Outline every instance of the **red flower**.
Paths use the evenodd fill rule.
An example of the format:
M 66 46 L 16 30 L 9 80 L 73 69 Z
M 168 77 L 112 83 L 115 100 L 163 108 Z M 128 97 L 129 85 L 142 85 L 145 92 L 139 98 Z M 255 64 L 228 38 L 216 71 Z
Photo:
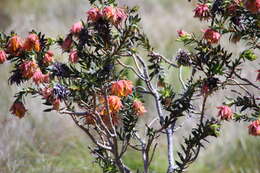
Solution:
M 90 20 L 94 22 L 95 22 L 101 18 L 101 14 L 98 8 L 94 7 L 96 8 L 92 8 L 86 12 L 88 16 L 88 20 Z
M 0 50 L 0 64 L 2 64 L 7 60 L 7 56 L 5 51 L 4 50 Z
M 24 117 L 27 110 L 25 108 L 22 102 L 18 101 L 14 102 L 10 109 L 10 112 L 14 115 L 20 118 L 23 118 Z
M 48 100 L 52 95 L 53 93 L 53 89 L 54 88 L 46 87 L 42 89 L 40 94 L 44 97 L 43 98 Z
M 134 110 L 137 115 L 142 115 L 147 112 L 147 111 L 143 105 L 143 103 L 141 101 L 137 100 L 136 99 L 133 103 L 133 105 L 132 105 Z
M 43 60 L 43 64 L 48 65 L 53 62 L 53 56 L 54 56 L 53 52 L 49 51 L 47 51 L 44 56 Z
M 36 85 L 39 85 L 41 83 L 45 83 L 49 82 L 49 76 L 47 73 L 46 75 L 42 74 L 41 70 L 39 69 L 33 74 L 33 78 L 32 76 L 34 82 L 35 82 Z
M 210 16 L 210 12 L 209 8 L 207 4 L 197 4 L 197 6 L 194 10 L 195 14 L 194 13 L 194 17 L 199 18 L 201 20 L 208 20 Z
M 111 90 L 112 94 L 120 97 L 129 96 L 127 95 L 132 94 L 132 90 L 133 86 L 132 82 L 129 80 L 120 80 L 118 81 L 113 83 L 111 87 Z
M 257 70 L 258 74 L 257 75 L 256 81 L 260 81 L 260 70 Z
M 16 55 L 22 46 L 21 39 L 19 36 L 14 36 L 10 38 L 8 42 L 8 47 L 7 45 L 8 49 L 8 52 L 14 55 Z
M 253 121 L 248 127 L 250 136 L 251 135 L 254 136 L 260 136 L 260 120 L 255 120 L 257 121 Z
M 219 33 L 213 29 L 207 29 L 203 31 L 204 33 L 204 39 L 210 44 L 215 44 L 219 42 L 221 36 L 220 33 Z
M 219 110 L 218 116 L 222 119 L 220 120 L 227 120 L 227 121 L 231 119 L 232 119 L 233 115 L 233 113 L 230 107 L 226 106 L 221 106 L 217 107 Z
M 82 22 L 80 21 L 76 23 L 71 27 L 70 33 L 71 32 L 73 34 L 78 34 L 83 28 Z
M 259 13 L 260 11 L 260 0 L 244 0 L 244 4 L 247 10 L 248 10 L 253 13 Z
M 36 34 L 32 33 L 33 34 L 29 34 L 29 35 L 25 41 L 23 45 L 23 50 L 27 51 L 31 51 L 34 50 L 35 52 L 39 52 L 40 50 L 40 42 L 38 36 Z
M 108 103 L 110 111 L 113 113 L 119 112 L 119 111 L 122 107 L 123 106 L 121 101 L 120 97 L 116 96 L 109 96 L 108 99 Z
M 61 46 L 62 50 L 66 52 L 69 51 L 72 47 L 73 39 L 72 41 L 72 36 L 70 35 L 68 35 L 63 42 Z
M 37 70 L 38 69 L 38 65 L 33 61 L 26 61 L 22 63 L 19 67 L 19 68 L 22 72 L 22 76 L 25 78 L 30 79 L 34 74 Z
M 72 51 L 71 50 L 69 57 L 69 61 L 72 63 L 77 63 L 79 59 L 78 56 L 78 54 L 76 50 Z
M 61 100 L 57 98 L 55 99 L 54 99 L 52 103 L 53 107 L 53 110 L 59 111 L 61 102 Z

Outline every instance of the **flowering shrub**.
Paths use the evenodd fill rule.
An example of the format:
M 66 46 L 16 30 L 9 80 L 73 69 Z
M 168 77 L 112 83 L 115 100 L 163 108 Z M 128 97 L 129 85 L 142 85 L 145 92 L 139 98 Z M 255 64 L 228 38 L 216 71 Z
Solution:
M 44 103 L 48 107 L 45 112 L 56 111 L 57 113 L 70 116 L 77 126 L 85 132 L 93 143 L 91 151 L 104 172 L 117 172 L 128 173 L 132 171 L 124 164 L 123 157 L 129 148 L 140 152 L 143 160 L 143 167 L 136 171 L 148 173 L 159 141 L 158 137 L 166 134 L 168 154 L 168 173 L 183 172 L 192 162 L 196 160 L 202 147 L 209 137 L 218 137 L 223 120 L 244 121 L 250 124 L 248 127 L 249 135 L 260 136 L 260 116 L 259 97 L 255 95 L 260 89 L 259 84 L 260 76 L 259 69 L 255 74 L 256 81 L 251 81 L 241 76 L 241 66 L 248 61 L 254 61 L 258 58 L 254 53 L 260 46 L 259 0 L 214 0 L 198 0 L 194 13 L 194 17 L 209 24 L 203 35 L 197 36 L 182 30 L 178 30 L 178 41 L 188 46 L 189 50 L 182 49 L 178 51 L 176 59 L 168 59 L 154 50 L 147 37 L 142 31 L 139 23 L 141 19 L 137 13 L 137 7 L 118 7 L 114 0 L 89 0 L 93 7 L 86 12 L 86 19 L 74 24 L 64 38 L 53 39 L 35 31 L 31 31 L 25 40 L 13 32 L 9 35 L 0 33 L 0 64 L 10 62 L 14 67 L 8 80 L 10 84 L 21 85 L 26 82 L 32 83 L 31 87 L 25 87 L 15 95 L 15 100 L 10 109 L 11 114 L 23 119 L 27 111 L 23 99 L 29 94 L 42 98 Z M 174 151 L 173 142 L 173 136 L 185 123 L 185 119 L 193 119 L 196 123 L 190 133 L 185 139 L 180 151 Z M 222 92 L 227 89 L 230 95 L 225 95 L 226 100 L 214 109 L 219 111 L 218 115 L 210 116 L 205 111 L 207 102 L 212 98 L 216 92 Z M 137 120 L 145 116 L 153 116 L 145 106 L 146 95 L 153 99 L 153 106 L 155 107 L 157 116 L 142 129 L 136 129 Z M 235 43 L 243 40 L 248 46 L 238 57 L 221 45 L 221 39 L 228 36 L 231 42 Z M 178 93 L 174 90 L 172 85 L 165 80 L 167 71 L 173 68 L 179 69 L 179 79 L 183 89 Z M 65 63 L 59 62 L 55 59 L 56 55 L 50 50 L 54 47 L 59 47 L 69 60 Z M 187 81 L 182 80 L 182 71 L 183 65 L 189 67 L 192 73 Z M 129 73 L 135 75 L 136 81 L 129 81 Z M 145 133 L 145 137 L 141 137 L 140 132 Z M 178 154 L 178 158 L 174 158 L 174 152 Z M 202 105 L 196 106 L 195 101 Z M 131 64 L 124 64 L 129 60 Z M 141 55 L 146 55 L 146 60 Z

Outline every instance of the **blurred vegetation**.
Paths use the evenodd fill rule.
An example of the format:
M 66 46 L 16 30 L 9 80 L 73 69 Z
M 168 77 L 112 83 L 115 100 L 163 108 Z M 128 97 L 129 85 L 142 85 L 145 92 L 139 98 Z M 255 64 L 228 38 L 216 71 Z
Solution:
M 45 114 L 40 111 L 44 108 L 40 106 L 40 100 L 27 101 L 27 105 L 32 105 L 29 109 L 30 115 L 23 120 L 19 120 L 9 114 L 8 109 L 12 102 L 12 98 L 15 88 L 10 88 L 7 84 L 8 73 L 10 69 L 9 65 L 5 65 L 0 68 L 0 78 L 1 82 L 0 101 L 0 173 L 83 173 L 87 172 L 94 173 L 101 173 L 101 170 L 97 168 L 89 152 L 87 139 L 66 117 L 58 117 L 54 114 Z M 88 8 L 87 0 L 63 0 L 55 1 L 47 0 L 43 1 L 39 0 L 0 0 L 0 31 L 10 32 L 12 30 L 24 34 L 33 28 L 44 32 L 52 36 L 65 34 L 69 30 L 69 26 L 80 19 L 85 17 L 85 12 Z M 143 18 L 143 27 L 146 32 L 157 49 L 169 58 L 173 57 L 181 46 L 175 42 L 177 29 L 185 28 L 188 32 L 198 32 L 203 25 L 192 18 L 192 6 L 185 1 L 181 0 L 121 0 L 121 4 L 127 4 L 132 5 L 139 4 L 141 8 L 141 14 Z M 238 128 L 231 125 L 223 130 L 223 135 L 218 139 L 222 142 L 213 142 L 208 151 L 202 153 L 201 158 L 195 162 L 189 172 L 196 173 L 260 173 L 260 143 L 258 138 L 249 137 Z M 165 145 L 161 144 L 159 151 L 156 154 L 151 173 L 164 173 L 167 166 Z M 136 152 L 129 151 L 125 159 L 130 168 L 137 169 L 141 167 L 140 157 Z M 167 80 L 175 85 L 177 91 L 180 87 L 175 70 Z M 176 147 L 178 147 L 178 138 L 184 135 L 181 131 L 176 138 Z M 185 73 L 184 77 L 189 75 L 189 70 L 185 68 Z M 236 47 L 232 49 L 239 49 L 239 46 Z M 216 106 L 214 102 L 211 106 Z M 151 113 L 154 108 L 150 108 Z

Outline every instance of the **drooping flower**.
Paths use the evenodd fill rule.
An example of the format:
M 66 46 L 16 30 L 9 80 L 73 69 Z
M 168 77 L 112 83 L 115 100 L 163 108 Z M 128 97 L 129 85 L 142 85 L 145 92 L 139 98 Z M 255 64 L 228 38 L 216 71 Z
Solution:
M 43 64 L 48 65 L 53 62 L 53 56 L 54 56 L 53 52 L 49 51 L 47 51 L 44 56 L 43 60 Z
M 7 56 L 5 51 L 4 50 L 0 50 L 0 64 L 2 64 L 7 60 Z
M 246 8 L 246 9 L 255 14 L 260 12 L 260 0 L 244 0 L 244 4 Z
M 40 43 L 38 35 L 37 35 L 33 33 L 30 33 L 32 34 L 28 34 L 30 35 L 28 36 L 23 44 L 23 50 L 27 51 L 31 51 L 34 50 L 35 52 L 39 52 L 40 50 Z
M 118 81 L 113 83 L 111 87 L 111 93 L 114 95 L 121 97 L 127 96 L 132 93 L 133 86 L 132 81 L 128 80 L 120 80 Z
M 253 136 L 260 136 L 260 120 L 256 120 L 254 121 L 248 126 L 249 134 Z
M 76 34 L 80 33 L 80 32 L 83 28 L 82 22 L 80 21 L 76 23 L 71 27 L 70 31 L 72 34 Z
M 222 120 L 227 120 L 227 121 L 231 119 L 232 119 L 233 115 L 233 113 L 230 107 L 226 106 L 221 106 L 217 107 L 219 110 L 218 115 L 221 119 Z
M 18 36 L 14 36 L 10 38 L 8 42 L 7 49 L 8 49 L 8 53 L 10 53 L 14 55 L 16 55 L 18 52 L 22 47 L 21 38 Z
M 10 110 L 11 113 L 16 116 L 20 118 L 22 118 L 26 115 L 24 114 L 28 111 L 25 109 L 25 107 L 23 103 L 19 101 L 15 101 L 11 107 Z
M 77 63 L 79 59 L 78 55 L 77 50 L 73 50 L 72 52 L 71 50 L 69 57 L 69 61 L 72 63 Z
M 257 75 L 256 81 L 260 81 L 260 70 L 257 70 L 258 74 Z
M 113 22 L 113 24 L 117 25 L 123 22 L 127 17 L 127 15 L 124 9 L 122 8 L 115 8 L 115 15 L 112 22 Z
M 195 15 L 194 13 L 194 17 L 198 18 L 202 21 L 203 20 L 208 20 L 210 17 L 210 10 L 207 4 L 197 4 L 196 8 L 194 9 Z
M 209 29 L 211 28 L 204 30 L 203 33 L 204 31 L 204 36 L 203 38 L 210 44 L 215 44 L 219 42 L 221 36 L 219 32 L 218 32 L 213 29 Z
M 39 85 L 41 83 L 45 83 L 49 82 L 49 75 L 47 74 L 43 74 L 39 68 L 35 73 L 34 73 L 32 78 L 36 85 Z
M 29 79 L 32 77 L 37 70 L 38 69 L 38 65 L 33 61 L 26 61 L 22 63 L 19 67 L 20 71 L 21 69 L 22 75 L 23 77 Z
M 86 12 L 88 16 L 88 20 L 90 20 L 94 22 L 95 22 L 101 18 L 101 14 L 98 8 L 94 7 L 95 8 L 92 8 Z
M 65 52 L 71 51 L 70 50 L 72 47 L 73 40 L 72 39 L 72 35 L 68 35 L 63 42 L 61 46 L 62 50 Z
M 147 112 L 147 111 L 144 106 L 142 102 L 138 100 L 134 100 L 133 105 L 132 105 L 134 110 L 137 115 L 145 115 L 143 114 Z
M 119 112 L 119 111 L 122 107 L 123 106 L 121 101 L 120 97 L 116 96 L 109 96 L 108 99 L 108 103 L 110 111 L 113 113 Z
M 57 99 L 54 99 L 52 103 L 53 107 L 53 110 L 59 111 L 60 109 L 61 100 L 59 98 L 55 98 Z
M 111 6 L 107 6 L 103 9 L 102 14 L 104 18 L 109 20 L 114 21 L 114 20 L 116 17 L 116 12 L 115 8 L 114 8 Z

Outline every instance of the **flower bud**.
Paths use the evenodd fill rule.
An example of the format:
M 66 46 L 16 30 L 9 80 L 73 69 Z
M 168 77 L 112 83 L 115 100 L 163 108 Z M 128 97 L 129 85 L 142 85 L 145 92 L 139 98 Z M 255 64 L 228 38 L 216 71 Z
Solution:
M 43 60 L 43 64 L 48 65 L 53 62 L 53 56 L 54 56 L 53 52 L 49 51 L 47 51 L 44 56 Z

